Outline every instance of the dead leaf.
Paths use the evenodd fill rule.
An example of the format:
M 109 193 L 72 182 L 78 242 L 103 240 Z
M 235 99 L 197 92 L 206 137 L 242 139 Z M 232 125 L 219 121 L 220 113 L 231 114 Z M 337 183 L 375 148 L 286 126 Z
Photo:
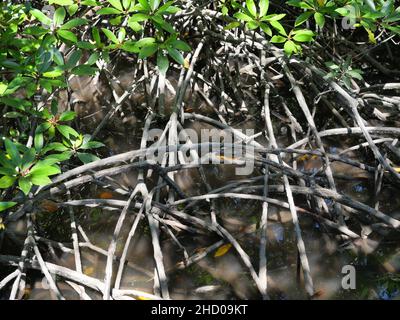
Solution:
M 228 243 L 230 244 L 226 244 L 218 248 L 214 255 L 214 257 L 219 257 L 224 255 L 231 249 L 232 245 L 232 244 Z
M 319 290 L 315 291 L 315 292 L 312 296 L 311 298 L 313 299 L 317 298 L 321 298 L 325 293 L 324 290 L 320 289 L 322 290 Z
M 56 212 L 59 208 L 58 204 L 56 202 L 49 200 L 43 200 L 40 205 L 41 209 L 46 212 L 51 213 L 52 213 Z
M 99 195 L 99 198 L 102 199 L 112 199 L 114 198 L 113 193 L 108 191 L 103 191 L 105 192 L 101 192 Z

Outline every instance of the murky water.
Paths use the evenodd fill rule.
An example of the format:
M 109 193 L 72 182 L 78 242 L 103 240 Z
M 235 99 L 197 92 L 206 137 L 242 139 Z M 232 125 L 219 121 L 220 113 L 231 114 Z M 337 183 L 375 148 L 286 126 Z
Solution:
M 314 299 L 395 299 L 400 297 L 400 238 L 398 232 L 387 232 L 383 235 L 364 227 L 368 238 L 353 241 L 343 240 L 305 213 L 299 215 L 300 223 L 316 292 Z M 161 245 L 168 277 L 170 294 L 172 299 L 260 299 L 260 295 L 247 269 L 234 249 L 230 248 L 224 255 L 216 256 L 216 249 L 199 261 L 185 268 L 181 268 L 185 252 L 167 232 L 161 232 Z M 267 243 L 268 293 L 272 299 L 306 299 L 302 276 L 298 269 L 298 258 L 292 221 L 290 212 L 286 209 L 270 205 L 268 214 Z M 219 223 L 234 236 L 249 256 L 254 266 L 258 270 L 260 236 L 259 223 L 262 209 L 259 202 L 247 200 L 217 199 L 215 203 Z M 82 208 L 74 207 L 74 215 L 93 245 L 104 252 L 96 252 L 89 248 L 81 248 L 84 274 L 103 280 L 106 261 L 105 252 L 108 248 L 120 210 L 110 211 L 97 208 Z M 384 185 L 379 200 L 373 198 L 373 178 L 362 171 L 341 163 L 333 163 L 334 174 L 338 176 L 337 181 L 338 190 L 361 202 L 371 205 L 378 200 L 382 211 L 395 217 L 400 218 L 400 199 L 395 188 Z M 152 293 L 154 284 L 153 277 L 154 264 L 151 238 L 146 219 L 142 219 L 129 248 L 121 288 L 132 288 Z M 139 148 L 139 139 L 143 125 L 136 116 L 133 121 L 114 125 L 113 130 L 107 130 L 100 137 L 108 146 L 105 156 Z M 52 213 L 42 212 L 35 216 L 39 235 L 56 241 L 70 243 L 69 214 L 64 208 Z M 216 236 L 171 230 L 189 256 L 202 251 L 221 240 Z M 29 272 L 25 299 L 52 299 L 47 283 L 38 272 Z M 196 169 L 184 171 L 175 176 L 177 183 L 186 195 L 196 195 L 204 191 Z M 207 180 L 213 189 L 237 178 L 229 166 L 210 166 L 205 167 Z M 92 184 L 73 191 L 73 199 L 100 198 L 127 199 L 111 190 Z M 20 223 L 12 226 L 20 236 L 12 239 L 5 237 L 1 253 L 19 255 L 25 227 Z M 47 260 L 74 269 L 74 256 L 70 253 L 64 253 L 56 249 L 53 253 L 43 244 Z M 356 290 L 346 290 L 342 288 L 342 269 L 347 264 L 356 268 Z M 128 215 L 117 243 L 117 257 L 121 256 L 123 245 L 137 213 Z M 354 143 L 355 139 L 330 140 L 324 139 L 330 153 L 338 153 Z M 113 178 L 115 183 L 126 190 L 136 184 L 137 178 L 135 171 Z M 309 157 L 299 161 L 297 166 L 305 172 L 317 172 L 321 165 L 320 159 Z M 80 298 L 69 285 L 59 279 L 58 284 L 62 293 L 66 298 L 75 299 Z M 208 206 L 200 205 L 190 212 L 203 218 L 209 215 Z M 279 144 L 287 145 L 288 132 L 277 126 Z M 248 126 L 260 130 L 261 124 L 254 121 L 247 124 L 239 123 L 239 127 Z M 362 151 L 348 153 L 348 157 L 363 158 Z M 101 299 L 100 294 L 87 290 L 88 294 L 95 299 Z M 301 206 L 306 199 L 296 196 L 296 204 Z M 118 268 L 118 260 L 114 265 L 114 271 Z M 3 269 L 0 274 L 10 271 Z M 3 298 L 7 296 L 3 290 Z

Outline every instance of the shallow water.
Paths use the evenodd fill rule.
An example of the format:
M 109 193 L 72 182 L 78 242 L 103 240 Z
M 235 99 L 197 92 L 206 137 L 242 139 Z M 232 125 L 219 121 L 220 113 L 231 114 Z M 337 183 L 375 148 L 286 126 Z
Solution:
M 342 239 L 309 216 L 301 213 L 299 218 L 316 294 L 313 299 L 395 299 L 400 297 L 400 245 L 398 233 L 391 232 L 383 236 L 365 226 L 365 230 L 355 230 L 369 236 L 352 242 Z M 185 268 L 176 268 L 184 259 L 184 252 L 166 232 L 161 232 L 161 245 L 169 281 L 171 299 L 261 299 L 258 291 L 247 269 L 233 248 L 220 256 L 215 256 L 216 249 L 199 261 Z M 298 269 L 298 257 L 291 215 L 287 209 L 269 205 L 267 231 L 267 246 L 268 292 L 271 299 L 307 299 L 304 287 L 302 273 Z M 260 234 L 259 223 L 262 209 L 259 202 L 247 200 L 219 199 L 215 201 L 218 220 L 236 239 L 249 256 L 254 267 L 258 270 Z M 361 202 L 373 206 L 375 200 L 379 200 L 382 212 L 400 218 L 400 201 L 394 188 L 384 184 L 379 199 L 373 199 L 373 177 L 358 169 L 339 163 L 332 163 L 338 190 Z M 150 233 L 146 219 L 142 219 L 129 248 L 121 288 L 131 288 L 153 293 L 153 271 L 155 267 Z M 110 211 L 97 208 L 74 208 L 74 214 L 93 245 L 107 251 L 120 210 Z M 59 242 L 70 242 L 70 233 L 68 213 L 64 208 L 52 213 L 39 213 L 36 217 L 39 235 Z M 108 146 L 105 156 L 139 148 L 140 128 L 143 123 L 137 123 L 119 130 L 107 131 L 101 138 Z M 176 238 L 190 256 L 218 242 L 220 238 L 214 235 L 172 231 Z M 87 275 L 103 280 L 107 256 L 87 248 L 81 248 L 83 272 Z M 186 195 L 197 195 L 206 192 L 196 169 L 184 170 L 175 176 L 178 185 Z M 210 166 L 205 166 L 206 179 L 213 189 L 239 178 L 233 174 L 233 166 Z M 24 299 L 55 299 L 48 289 L 47 283 L 38 272 L 28 274 L 28 287 Z M 110 189 L 104 189 L 98 185 L 92 184 L 73 191 L 74 199 L 97 198 L 105 196 L 115 199 L 126 199 Z M 62 253 L 56 250 L 54 255 L 43 245 L 47 260 L 74 269 L 74 259 L 72 253 Z M 342 269 L 347 264 L 356 268 L 356 290 L 346 290 L 342 288 Z M 358 139 L 324 139 L 328 152 L 337 153 L 354 144 Z M 126 191 L 135 186 L 137 179 L 136 171 L 113 177 L 113 183 Z M 124 243 L 137 212 L 131 212 L 125 221 L 117 245 L 117 257 L 121 255 Z M 318 173 L 322 161 L 310 157 L 297 161 L 298 168 L 308 173 Z M 15 241 L 6 238 L 2 250 L 4 254 L 20 254 Z M 58 279 L 60 290 L 66 298 L 77 299 L 78 295 L 65 283 Z M 203 218 L 209 215 L 209 205 L 200 205 L 189 212 Z M 279 145 L 288 145 L 288 130 L 283 130 L 278 126 L 275 131 L 282 133 L 278 138 Z M 250 124 L 240 123 L 237 127 L 260 127 L 259 123 L 251 120 Z M 305 197 L 295 196 L 296 205 L 305 205 Z M 364 156 L 362 151 L 348 153 L 349 157 L 359 158 Z M 21 234 L 19 241 L 23 241 L 24 226 L 14 226 Z M 95 299 L 101 299 L 100 294 L 87 290 L 88 294 Z M 120 263 L 114 262 L 114 272 Z M 2 298 L 8 297 L 3 289 Z M 277 199 L 286 200 L 280 194 Z

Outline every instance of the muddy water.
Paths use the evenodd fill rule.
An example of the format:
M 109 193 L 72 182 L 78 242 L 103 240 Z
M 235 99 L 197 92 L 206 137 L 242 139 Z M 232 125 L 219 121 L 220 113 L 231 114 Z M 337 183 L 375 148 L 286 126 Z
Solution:
M 344 241 L 306 214 L 301 213 L 299 217 L 316 292 L 315 299 L 395 299 L 400 296 L 399 276 L 400 266 L 400 244 L 398 235 L 390 233 L 383 235 L 365 228 L 363 232 L 370 236 L 353 242 Z M 259 299 L 260 297 L 247 269 L 236 252 L 232 248 L 221 256 L 215 256 L 215 250 L 198 262 L 181 270 L 176 267 L 184 258 L 184 252 L 166 232 L 161 232 L 161 244 L 168 276 L 171 299 Z M 306 299 L 302 276 L 298 271 L 298 260 L 292 220 L 289 210 L 270 205 L 268 214 L 267 243 L 268 293 L 272 299 Z M 215 201 L 219 221 L 237 240 L 250 257 L 254 266 L 258 269 L 258 250 L 260 242 L 259 225 L 262 206 L 258 202 L 246 200 L 219 199 Z M 146 220 L 142 219 L 129 248 L 121 288 L 131 288 L 153 293 L 153 271 L 155 267 L 150 233 Z M 94 246 L 107 251 L 120 210 L 110 211 L 94 208 L 74 208 L 75 216 Z M 118 115 L 98 137 L 108 145 L 104 157 L 139 148 L 139 141 L 143 124 L 139 119 L 143 119 L 143 113 L 120 123 Z M 337 181 L 338 190 L 362 202 L 373 205 L 373 178 L 361 171 L 340 163 L 333 163 L 334 174 L 338 176 Z M 53 213 L 39 213 L 36 218 L 39 235 L 59 242 L 70 242 L 68 211 L 62 209 Z M 177 239 L 190 256 L 201 251 L 221 240 L 215 236 L 173 231 Z M 81 252 L 84 274 L 103 280 L 106 261 L 105 255 L 83 247 Z M 176 181 L 186 195 L 195 195 L 203 193 L 205 189 L 196 170 L 186 170 L 176 175 Z M 229 181 L 238 179 L 231 166 L 205 166 L 207 181 L 214 188 L 221 187 Z M 46 282 L 39 273 L 29 273 L 26 299 L 53 299 Z M 400 219 L 400 202 L 395 189 L 384 185 L 379 199 L 381 210 Z M 74 199 L 110 197 L 114 199 L 127 199 L 112 191 L 94 184 L 73 191 Z M 46 260 L 75 269 L 73 254 L 55 250 L 54 254 L 43 244 Z M 353 265 L 356 269 L 356 290 L 346 290 L 342 289 L 342 268 L 346 265 Z M 357 143 L 357 139 L 324 139 L 328 152 L 337 153 Z M 82 124 L 90 133 L 108 110 L 97 110 L 89 108 Z M 2 249 L 6 253 L 19 255 L 18 246 L 23 241 L 24 225 L 13 226 L 21 235 L 19 239 L 6 239 Z M 112 178 L 115 185 L 126 190 L 133 187 L 137 180 L 136 171 Z M 321 168 L 321 160 L 311 157 L 298 160 L 297 165 L 303 172 L 315 173 Z M 131 213 L 125 221 L 117 245 L 117 257 L 121 255 L 126 237 L 136 215 Z M 70 286 L 58 279 L 60 290 L 67 299 L 79 299 Z M 254 128 L 256 132 L 262 130 L 262 124 L 254 120 L 237 123 L 236 128 Z M 278 124 L 275 131 L 281 133 L 277 138 L 280 145 L 289 145 L 287 131 Z M 205 205 L 197 208 L 195 213 L 202 217 L 207 217 L 209 208 Z M 354 152 L 346 155 L 359 159 L 365 155 L 361 152 Z M 100 294 L 87 290 L 92 299 L 101 299 Z M 189 127 L 200 129 L 203 125 L 188 123 Z M 299 205 L 304 204 L 304 198 L 298 197 L 295 202 Z M 264 140 L 258 139 L 259 143 L 266 144 Z M 114 271 L 119 267 L 115 262 Z
M 305 214 L 300 214 L 300 221 L 316 292 L 315 299 L 397 299 L 400 295 L 399 279 L 400 263 L 400 252 L 399 237 L 395 234 L 380 235 L 372 231 L 367 239 L 359 239 L 352 243 L 341 240 L 323 226 Z M 176 265 L 183 261 L 183 251 L 164 231 L 161 236 L 161 242 L 165 266 L 168 273 L 170 294 L 172 299 L 259 299 L 260 297 L 247 269 L 233 249 L 216 258 L 214 250 L 197 263 L 182 270 L 177 270 Z M 298 273 L 298 260 L 294 233 L 290 211 L 270 205 L 267 232 L 268 291 L 272 299 L 306 299 L 301 272 Z M 261 211 L 260 203 L 247 200 L 220 199 L 215 201 L 220 223 L 237 238 L 240 244 L 249 255 L 257 269 L 260 238 L 258 230 Z M 147 221 L 142 220 L 129 249 L 121 288 L 131 288 L 153 293 L 153 275 L 154 265 L 151 239 Z M 120 210 L 110 211 L 93 208 L 89 209 L 74 209 L 78 220 L 93 244 L 107 251 Z M 337 179 L 339 191 L 369 205 L 373 205 L 373 178 L 340 164 L 334 164 L 334 173 L 346 179 Z M 173 232 L 190 256 L 221 240 L 215 236 Z M 87 248 L 82 248 L 83 273 L 103 280 L 106 257 Z M 221 186 L 228 181 L 236 179 L 232 172 L 222 166 L 208 166 L 206 170 L 207 179 L 213 188 Z M 394 216 L 399 216 L 400 206 L 395 190 L 384 186 L 379 200 L 383 211 Z M 177 182 L 184 192 L 194 195 L 200 193 L 200 181 L 196 171 L 187 170 L 182 176 L 177 175 Z M 26 299 L 49 299 L 54 298 L 49 291 L 45 280 L 34 274 Z M 119 153 L 136 146 L 129 137 L 110 133 L 107 142 L 111 153 Z M 353 265 L 356 270 L 356 290 L 346 290 L 342 289 L 342 268 L 346 265 Z M 82 198 L 96 198 L 107 192 L 117 199 L 119 195 L 93 185 L 80 191 Z M 121 255 L 124 242 L 136 215 L 130 215 L 124 224 L 117 246 L 117 256 Z M 61 265 L 74 268 L 74 259 L 70 253 L 58 253 L 56 257 L 47 257 Z M 300 169 L 312 173 L 321 166 L 317 159 L 310 158 L 297 162 Z M 116 182 L 124 188 L 132 187 L 136 181 L 135 172 L 115 178 Z M 55 214 L 60 218 L 42 218 L 43 227 L 52 228 L 53 224 L 67 223 L 65 212 Z M 60 289 L 66 298 L 77 299 L 77 295 L 67 284 L 60 282 Z M 64 235 L 58 231 L 48 235 L 51 239 L 69 242 L 68 230 Z M 330 152 L 339 152 L 345 148 L 336 142 L 330 146 Z M 200 207 L 196 214 L 207 216 L 208 212 L 206 207 Z M 99 294 L 87 291 L 94 300 L 102 298 Z M 299 198 L 297 203 L 301 204 L 303 200 Z M 114 271 L 119 267 L 116 261 Z

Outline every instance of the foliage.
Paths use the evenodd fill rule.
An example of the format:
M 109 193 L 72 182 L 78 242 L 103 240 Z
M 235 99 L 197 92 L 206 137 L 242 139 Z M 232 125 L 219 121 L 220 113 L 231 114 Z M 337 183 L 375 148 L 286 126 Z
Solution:
M 352 79 L 362 80 L 362 70 L 358 69 L 353 69 L 351 65 L 351 61 L 352 62 L 350 57 L 348 57 L 344 63 L 340 65 L 338 65 L 332 62 L 326 62 L 326 66 L 329 68 L 330 72 L 326 75 L 326 79 L 336 79 L 343 83 L 349 90 L 353 89 L 353 87 L 352 82 L 351 84 Z

